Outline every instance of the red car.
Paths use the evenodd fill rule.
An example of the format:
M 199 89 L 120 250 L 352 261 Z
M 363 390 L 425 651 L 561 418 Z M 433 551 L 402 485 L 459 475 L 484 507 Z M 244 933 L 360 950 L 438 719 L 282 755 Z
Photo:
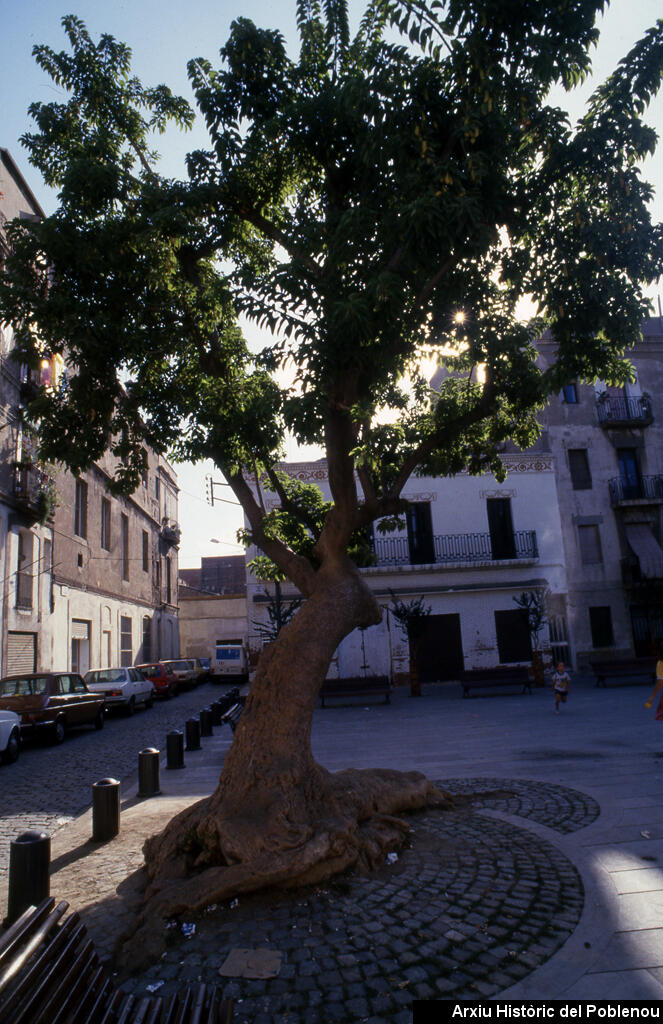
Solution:
M 152 682 L 155 695 L 169 698 L 173 696 L 178 692 L 179 684 L 177 676 L 170 672 L 162 662 L 153 662 L 155 663 L 141 664 L 134 666 L 137 669 L 148 679 Z

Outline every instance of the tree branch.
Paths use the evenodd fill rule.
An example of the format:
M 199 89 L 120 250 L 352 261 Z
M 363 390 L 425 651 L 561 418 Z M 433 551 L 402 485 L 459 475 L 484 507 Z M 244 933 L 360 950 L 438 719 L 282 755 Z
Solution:
M 241 219 L 247 221 L 269 238 L 283 247 L 290 256 L 300 262 L 317 278 L 322 278 L 322 270 L 318 263 L 306 253 L 294 246 L 285 234 L 262 214 L 244 200 L 235 205 L 235 211 Z
M 277 495 L 281 503 L 282 509 L 302 523 L 312 534 L 317 541 L 320 530 L 318 524 L 304 513 L 288 496 L 277 474 L 272 467 L 267 467 L 267 475 L 273 490 Z
M 223 468 L 223 460 L 216 459 L 217 464 L 224 474 L 233 492 L 242 506 L 251 527 L 253 539 L 257 546 L 286 574 L 305 597 L 310 596 L 314 588 L 316 573 L 307 559 L 294 553 L 282 541 L 267 536 L 263 529 L 263 522 L 266 514 L 259 504 L 240 470 L 231 472 Z

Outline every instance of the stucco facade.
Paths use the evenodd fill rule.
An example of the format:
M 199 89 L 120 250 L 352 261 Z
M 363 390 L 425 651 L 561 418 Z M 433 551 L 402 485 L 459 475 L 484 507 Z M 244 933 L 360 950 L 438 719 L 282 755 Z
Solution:
M 166 460 L 149 450 L 142 483 L 131 497 L 115 497 L 106 489 L 114 467 L 108 455 L 76 480 L 71 474 L 40 464 L 23 405 L 35 384 L 53 385 L 64 367 L 61 361 L 44 357 L 40 369 L 31 374 L 12 359 L 13 337 L 10 328 L 0 325 L 0 548 L 2 641 L 0 645 L 0 674 L 47 669 L 85 671 L 90 668 L 178 656 L 179 650 L 177 607 L 178 490 L 175 474 Z M 39 219 L 44 214 L 7 151 L 0 149 L 0 260 L 9 251 L 3 225 L 12 218 Z
M 549 603 L 560 619 L 565 615 L 567 589 L 553 457 L 547 450 L 502 456 L 509 474 L 502 484 L 490 475 L 474 477 L 464 473 L 452 479 L 412 478 L 402 495 L 417 510 L 401 529 L 385 535 L 375 532 L 373 543 L 378 564 L 361 570 L 384 610 L 382 623 L 364 631 L 356 630 L 340 645 L 329 675 L 387 674 L 397 681 L 404 679 L 409 669 L 408 642 L 389 610 L 393 595 L 405 603 L 421 597 L 431 611 L 420 653 L 423 679 L 457 678 L 459 671 L 505 663 L 526 663 L 531 659 L 527 637 L 515 643 L 512 629 L 520 614 L 513 598 L 528 590 L 547 590 Z M 285 465 L 281 467 L 300 481 L 316 483 L 329 498 L 326 462 Z M 249 620 L 264 621 L 263 584 L 248 576 Z M 249 646 L 254 649 L 261 645 L 257 629 L 249 623 Z M 504 519 L 506 535 L 500 536 L 496 516 Z

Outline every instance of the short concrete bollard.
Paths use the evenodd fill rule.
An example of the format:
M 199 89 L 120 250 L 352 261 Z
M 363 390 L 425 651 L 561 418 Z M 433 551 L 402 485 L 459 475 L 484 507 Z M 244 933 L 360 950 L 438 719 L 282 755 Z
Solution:
M 92 840 L 96 842 L 105 842 L 117 836 L 120 830 L 120 782 L 112 778 L 105 778 L 92 785 L 93 794 L 92 801 Z
M 208 737 L 213 735 L 212 713 L 210 708 L 204 708 L 199 712 L 200 726 L 200 733 L 202 737 Z
M 138 753 L 138 774 L 139 780 L 138 797 L 151 797 L 160 793 L 159 763 L 160 751 L 155 748 L 146 748 Z
M 50 836 L 40 830 L 32 830 L 19 834 L 10 844 L 8 887 L 8 903 L 7 916 L 3 924 L 8 927 L 30 906 L 37 905 L 50 894 L 50 866 L 51 844 Z
M 210 704 L 210 708 L 212 716 L 212 722 L 213 726 L 219 726 L 222 722 L 223 707 L 220 701 L 216 700 Z
M 186 750 L 190 751 L 201 750 L 200 737 L 200 723 L 198 719 L 193 718 L 186 721 L 185 725 L 186 745 Z
M 166 767 L 169 769 L 182 769 L 185 767 L 183 755 L 184 749 L 184 737 L 182 732 L 178 730 L 173 730 L 167 734 L 167 763 Z

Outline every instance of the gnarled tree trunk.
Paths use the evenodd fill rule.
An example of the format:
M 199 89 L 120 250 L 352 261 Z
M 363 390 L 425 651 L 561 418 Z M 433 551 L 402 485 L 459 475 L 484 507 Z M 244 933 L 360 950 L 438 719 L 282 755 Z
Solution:
M 386 852 L 401 845 L 409 828 L 396 814 L 447 800 L 422 774 L 379 770 L 347 770 L 332 774 L 315 762 L 311 748 L 312 719 L 319 692 L 336 647 L 357 626 L 380 622 L 380 607 L 352 564 L 346 557 L 318 571 L 314 592 L 270 647 L 263 653 L 216 792 L 175 817 L 160 834 L 147 840 L 144 848 L 148 880 L 145 911 L 139 931 L 123 958 L 128 962 L 138 954 L 142 960 L 159 952 L 163 938 L 163 919 L 197 911 L 240 893 L 275 884 L 286 886 L 317 882 L 353 865 L 371 867 L 383 861 Z

